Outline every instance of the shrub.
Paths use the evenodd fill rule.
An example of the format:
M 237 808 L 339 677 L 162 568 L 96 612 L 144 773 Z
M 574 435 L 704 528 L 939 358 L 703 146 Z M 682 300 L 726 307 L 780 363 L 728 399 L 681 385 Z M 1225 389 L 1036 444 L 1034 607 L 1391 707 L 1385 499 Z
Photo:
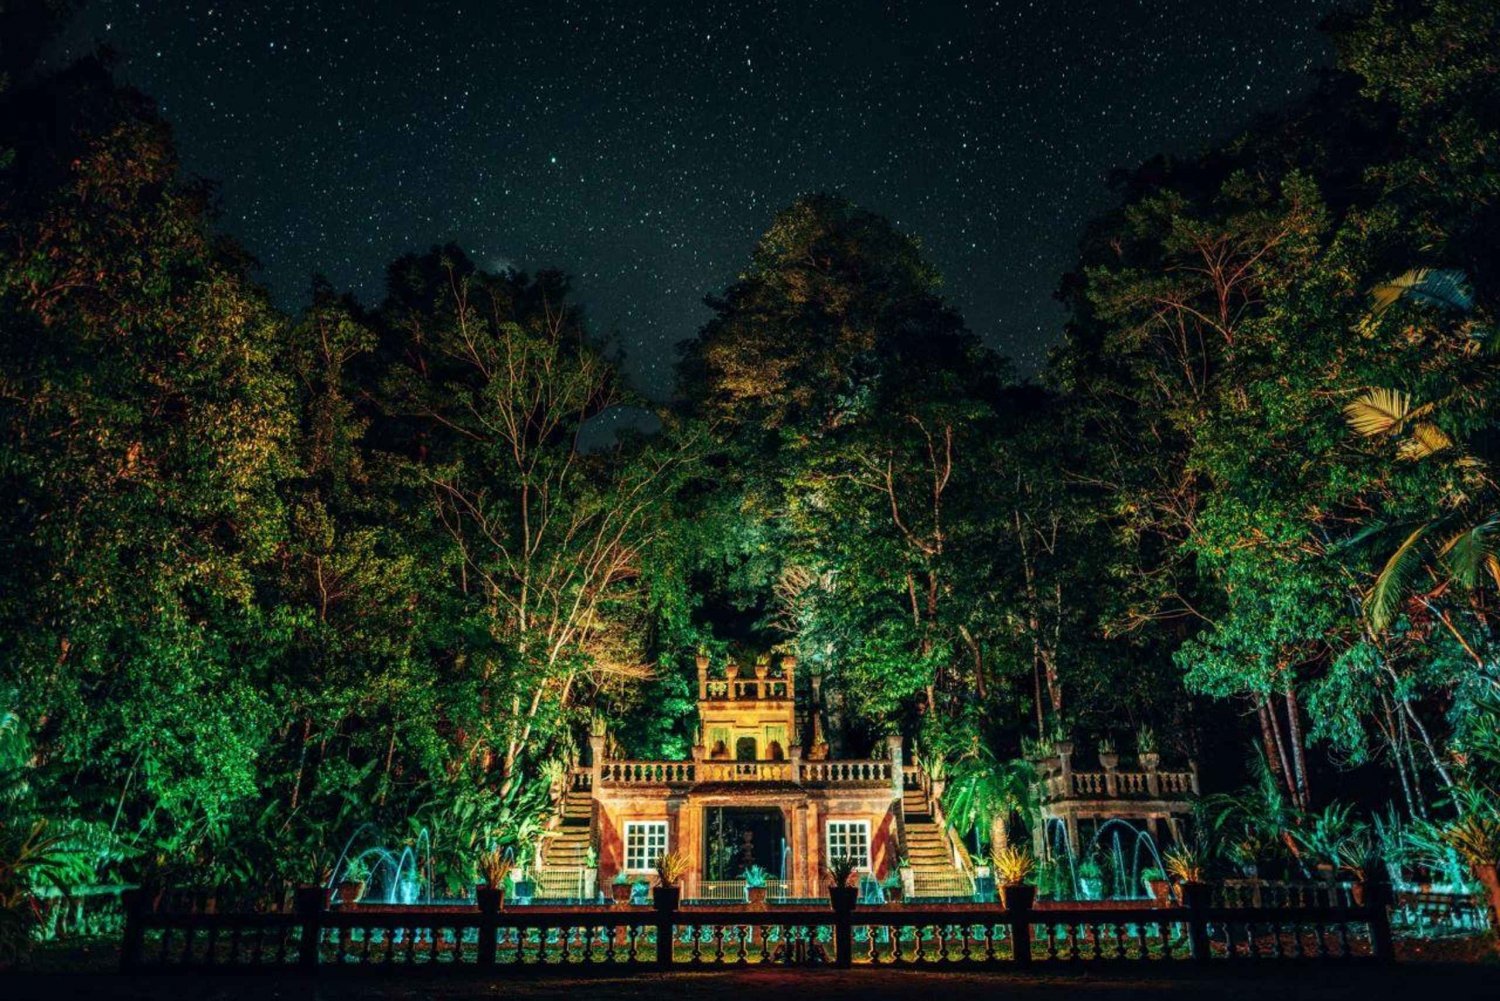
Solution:
M 680 852 L 668 852 L 658 857 L 655 862 L 655 869 L 661 886 L 668 887 L 676 886 L 687 872 L 689 867 L 688 859 Z
M 1035 859 L 1029 850 L 1022 846 L 1014 845 L 1008 845 L 994 848 L 991 857 L 991 862 L 1001 883 L 1008 885 L 1023 883 L 1034 873 L 1036 866 Z

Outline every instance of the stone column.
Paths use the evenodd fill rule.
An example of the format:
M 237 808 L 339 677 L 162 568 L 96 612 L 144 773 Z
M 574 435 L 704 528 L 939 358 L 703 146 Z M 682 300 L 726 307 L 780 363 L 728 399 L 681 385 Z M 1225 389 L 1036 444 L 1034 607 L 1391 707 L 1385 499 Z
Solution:
M 602 767 L 605 758 L 606 736 L 602 729 L 600 733 L 590 733 L 589 739 L 591 762 L 590 766 L 591 772 L 590 778 L 591 798 L 598 800 L 602 776 Z
M 899 735 L 891 735 L 887 737 L 888 756 L 891 768 L 891 789 L 893 800 L 892 810 L 895 822 L 896 853 L 905 858 L 907 852 L 904 810 L 904 763 L 903 738 Z

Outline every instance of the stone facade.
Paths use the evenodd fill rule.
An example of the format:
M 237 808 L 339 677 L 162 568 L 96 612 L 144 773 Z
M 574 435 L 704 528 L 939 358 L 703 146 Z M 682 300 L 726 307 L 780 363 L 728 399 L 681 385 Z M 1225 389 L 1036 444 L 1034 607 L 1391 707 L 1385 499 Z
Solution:
M 901 738 L 888 738 L 882 758 L 828 760 L 816 704 L 799 727 L 794 659 L 784 658 L 775 666 L 765 659 L 745 674 L 731 664 L 721 677 L 709 677 L 707 658 L 698 658 L 699 734 L 691 760 L 679 762 L 608 760 L 602 733 L 591 739 L 592 765 L 574 774 L 575 787 L 587 785 L 592 802 L 591 830 L 599 852 L 599 882 L 606 885 L 619 872 L 645 876 L 661 850 L 683 853 L 690 863 L 683 896 L 710 899 L 733 891 L 718 884 L 737 882 L 746 864 L 762 865 L 773 881 L 773 897 L 812 898 L 825 893 L 825 870 L 833 854 L 852 853 L 863 871 L 881 877 L 894 867 L 903 843 L 902 802 L 909 771 L 903 767 Z M 722 843 L 725 829 L 735 831 L 732 843 Z M 804 757 L 804 735 L 814 745 Z

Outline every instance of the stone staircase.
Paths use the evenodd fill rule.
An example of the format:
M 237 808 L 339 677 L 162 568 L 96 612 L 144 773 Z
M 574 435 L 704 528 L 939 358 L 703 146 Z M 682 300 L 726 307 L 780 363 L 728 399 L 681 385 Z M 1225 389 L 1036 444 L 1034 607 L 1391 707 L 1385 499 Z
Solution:
M 580 869 L 588 865 L 587 857 L 591 842 L 592 801 L 588 790 L 570 789 L 562 801 L 558 824 L 542 842 L 540 865 L 546 869 Z
M 903 804 L 906 836 L 906 859 L 912 871 L 916 896 L 934 897 L 963 896 L 972 893 L 972 881 L 969 875 L 958 870 L 954 863 L 954 850 L 948 833 L 934 816 L 921 789 L 907 788 L 904 792 Z

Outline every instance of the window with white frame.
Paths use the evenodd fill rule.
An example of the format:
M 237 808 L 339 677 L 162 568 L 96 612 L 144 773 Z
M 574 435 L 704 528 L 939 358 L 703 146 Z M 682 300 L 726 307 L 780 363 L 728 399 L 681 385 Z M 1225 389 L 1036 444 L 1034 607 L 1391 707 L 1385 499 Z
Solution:
M 870 869 L 870 827 L 868 821 L 853 821 L 842 820 L 827 822 L 827 854 L 830 862 L 837 858 L 848 856 L 854 859 L 858 869 L 866 870 Z
M 642 822 L 626 822 L 624 835 L 625 853 L 625 869 L 629 872 L 647 872 L 653 869 L 658 858 L 668 852 L 668 824 L 664 821 L 646 821 Z

